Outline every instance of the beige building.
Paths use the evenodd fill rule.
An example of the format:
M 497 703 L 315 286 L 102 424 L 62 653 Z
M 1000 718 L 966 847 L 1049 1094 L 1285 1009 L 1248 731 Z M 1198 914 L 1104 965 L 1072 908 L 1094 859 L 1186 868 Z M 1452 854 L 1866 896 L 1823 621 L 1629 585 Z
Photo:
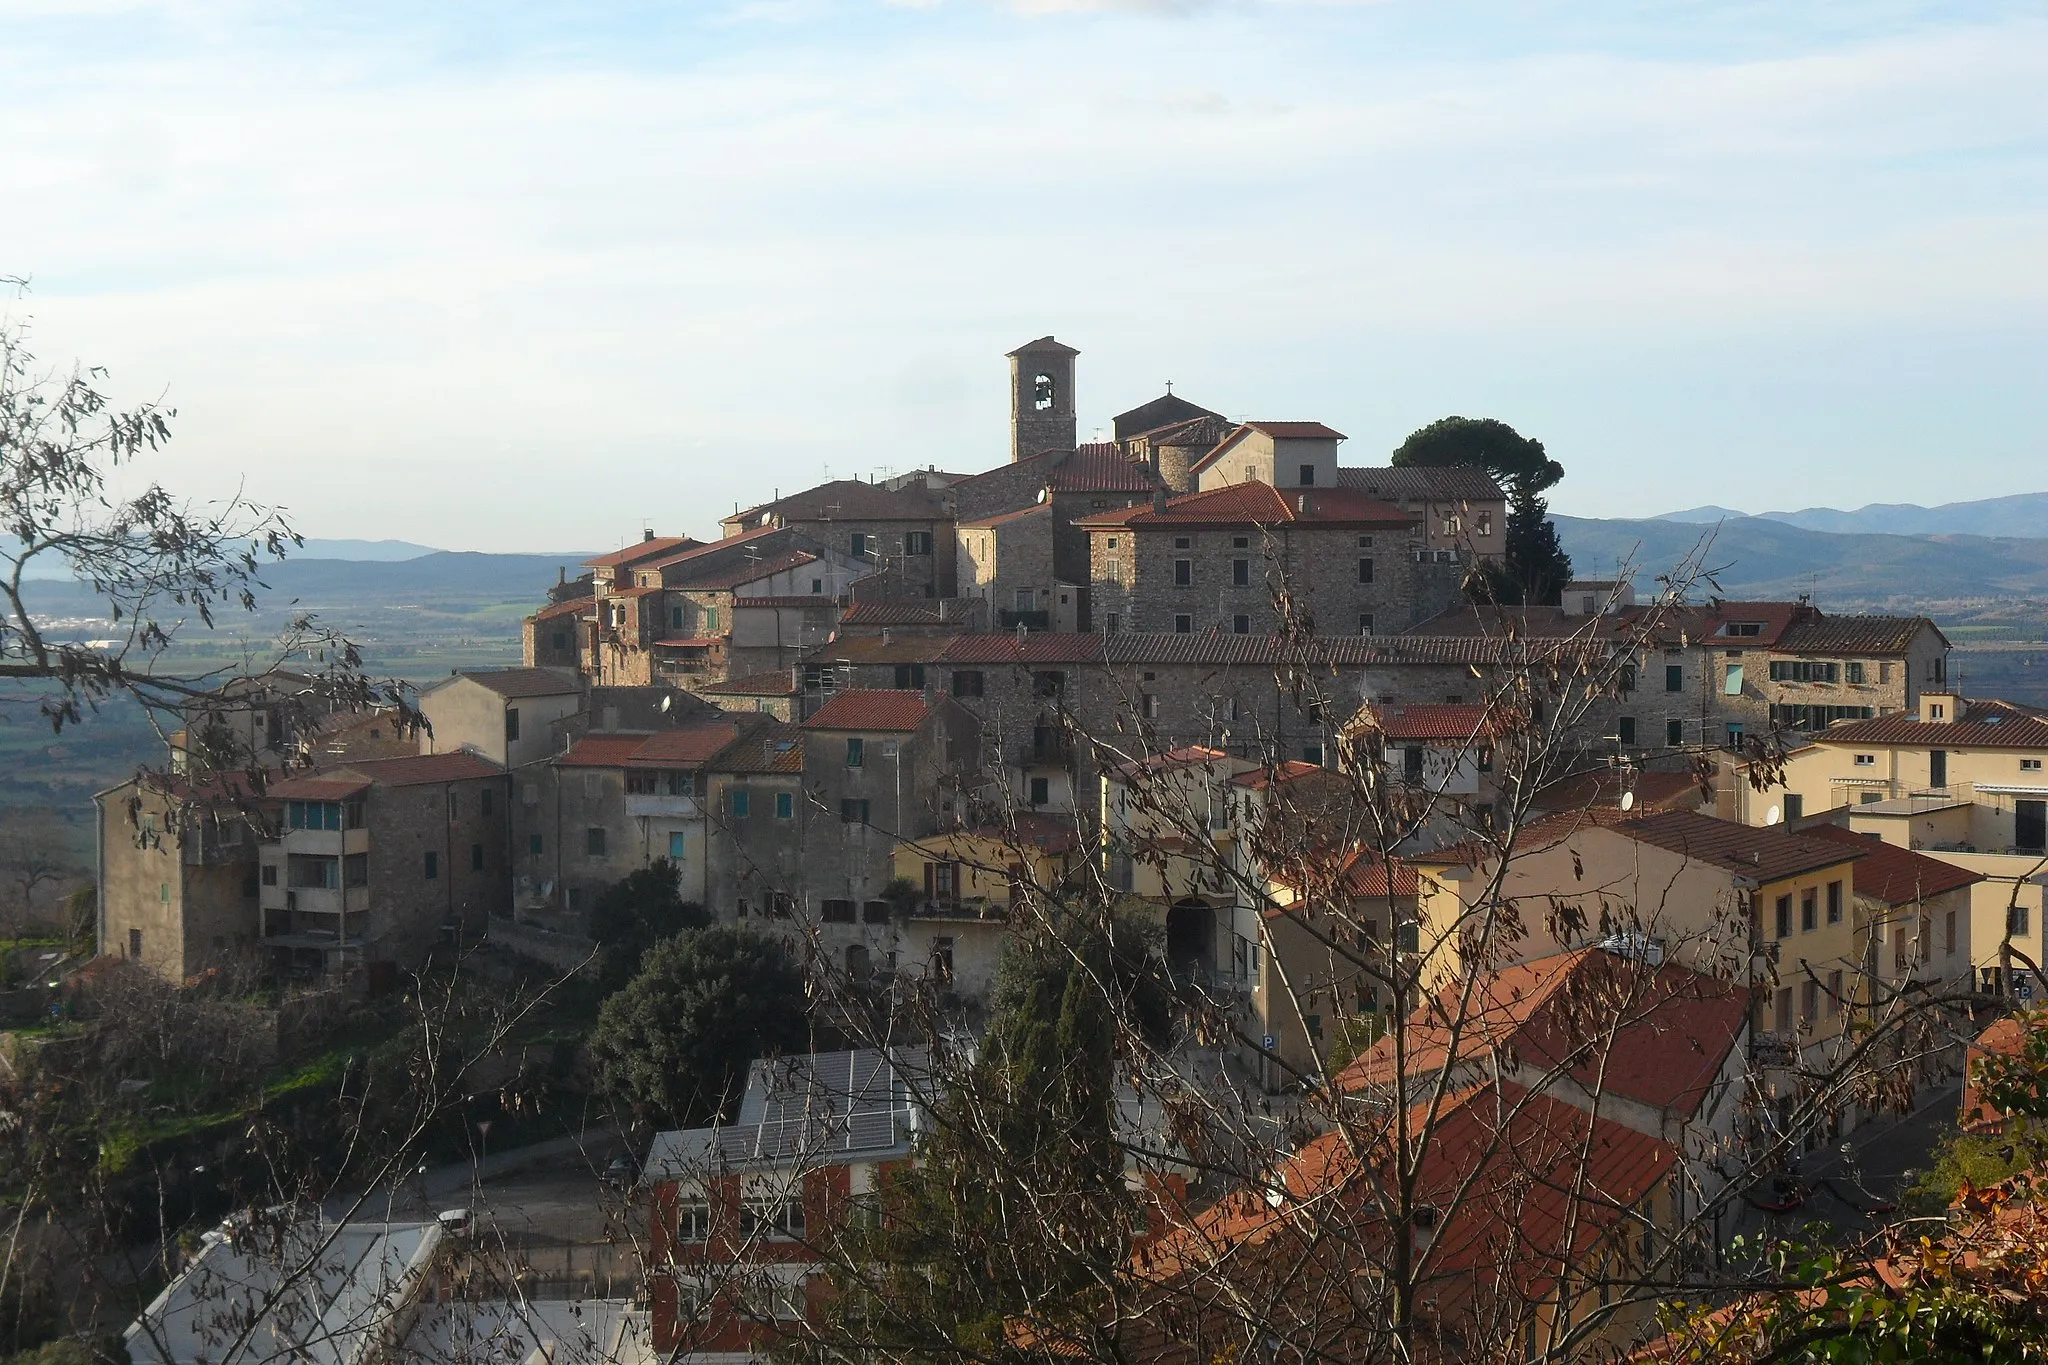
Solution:
M 1317 421 L 1257 421 L 1241 424 L 1191 467 L 1197 492 L 1206 492 L 1239 484 L 1257 483 L 1288 490 L 1338 488 L 1337 444 L 1347 437 Z
M 549 756 L 555 749 L 550 725 L 585 708 L 585 681 L 575 673 L 555 668 L 520 668 L 456 673 L 422 690 L 418 705 L 432 729 L 419 738 L 420 752 L 446 754 L 472 752 L 502 767 L 516 768 Z
M 182 776 L 129 781 L 95 795 L 98 836 L 98 952 L 137 961 L 167 979 L 180 982 L 210 967 L 256 956 L 261 935 L 257 849 L 266 823 L 260 798 L 242 778 L 231 775 L 196 783 Z

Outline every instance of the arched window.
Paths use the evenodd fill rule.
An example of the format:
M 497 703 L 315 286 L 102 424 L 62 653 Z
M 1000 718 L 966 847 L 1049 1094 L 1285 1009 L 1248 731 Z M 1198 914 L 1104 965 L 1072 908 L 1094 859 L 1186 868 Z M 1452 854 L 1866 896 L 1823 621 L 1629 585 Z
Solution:
M 1034 410 L 1045 411 L 1055 407 L 1055 381 L 1051 374 L 1042 372 L 1035 375 L 1033 381 L 1033 398 Z

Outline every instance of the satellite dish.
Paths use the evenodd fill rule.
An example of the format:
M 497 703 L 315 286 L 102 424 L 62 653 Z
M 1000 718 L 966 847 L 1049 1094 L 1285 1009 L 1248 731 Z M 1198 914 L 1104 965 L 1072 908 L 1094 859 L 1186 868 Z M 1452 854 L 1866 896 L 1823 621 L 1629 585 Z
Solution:
M 1781 807 L 1774 805 L 1766 812 L 1765 823 L 1768 827 L 1779 824 L 1783 817 Z
M 1620 795 L 1619 805 L 1621 810 L 1625 812 L 1631 811 L 1635 804 L 1635 794 L 1631 791 L 1625 791 Z
M 672 695 L 664 695 L 661 699 L 659 705 L 659 710 L 664 714 L 669 713 L 672 707 L 673 699 Z

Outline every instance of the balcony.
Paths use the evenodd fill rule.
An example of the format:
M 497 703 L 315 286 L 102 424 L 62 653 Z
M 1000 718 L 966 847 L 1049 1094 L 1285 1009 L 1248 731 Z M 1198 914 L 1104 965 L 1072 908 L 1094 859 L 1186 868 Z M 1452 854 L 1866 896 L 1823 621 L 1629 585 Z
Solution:
M 1008 898 L 996 899 L 980 897 L 921 899 L 910 906 L 910 914 L 912 918 L 930 920 L 963 920 L 979 922 L 1003 922 L 1009 918 L 1010 908 Z
M 369 850 L 369 832 L 366 827 L 342 830 L 317 830 L 305 829 L 287 830 L 279 837 L 278 844 L 288 856 L 292 854 L 335 857 L 346 854 L 365 853 Z
M 1030 630 L 1045 631 L 1050 629 L 1051 618 L 1049 611 L 1039 610 L 1018 611 L 1014 610 L 1001 610 L 998 614 L 1001 629 L 1007 631 L 1014 630 L 1020 626 Z

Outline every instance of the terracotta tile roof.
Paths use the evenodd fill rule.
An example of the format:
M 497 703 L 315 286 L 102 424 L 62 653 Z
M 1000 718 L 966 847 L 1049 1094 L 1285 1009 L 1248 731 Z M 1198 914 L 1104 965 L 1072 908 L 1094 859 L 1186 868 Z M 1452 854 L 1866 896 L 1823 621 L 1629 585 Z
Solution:
M 1438 1322 L 1460 1318 L 1475 1297 L 1493 1289 L 1519 1301 L 1544 1298 L 1566 1264 L 1577 1262 L 1678 1163 L 1672 1146 L 1506 1080 L 1454 1093 L 1427 1123 L 1420 1106 L 1407 1117 L 1411 1134 L 1426 1141 L 1414 1173 L 1416 1202 L 1448 1211 L 1435 1234 L 1419 1298 Z M 1139 1278 L 1167 1282 L 1222 1270 L 1232 1284 L 1241 1282 L 1247 1259 L 1263 1254 L 1298 1258 L 1306 1252 L 1332 1278 L 1346 1280 L 1388 1235 L 1384 1135 L 1337 1129 L 1322 1133 L 1281 1164 L 1269 1188 L 1232 1194 L 1139 1250 L 1133 1265 Z M 1367 1145 L 1362 1157 L 1351 1150 L 1354 1141 Z M 1284 1301 L 1268 1310 L 1285 1317 Z
M 1646 812 L 1667 809 L 1695 809 L 1711 797 L 1702 795 L 1698 779 L 1692 773 L 1655 771 L 1624 773 L 1608 768 L 1579 773 L 1550 783 L 1538 790 L 1532 799 L 1533 809 L 1550 812 L 1567 811 L 1594 805 L 1617 807 L 1623 791 L 1634 792 L 1633 810 Z
M 1562 1069 L 1591 1088 L 1691 1117 L 1739 1040 L 1750 1008 L 1747 988 L 1671 963 L 1653 966 L 1592 946 L 1506 967 L 1478 979 L 1467 998 L 1461 985 L 1451 985 L 1415 1013 L 1403 1040 L 1411 1085 L 1442 1069 L 1452 1055 L 1453 1033 L 1460 1062 L 1500 1052 L 1542 1073 Z M 1395 1039 L 1384 1036 L 1337 1076 L 1338 1089 L 1356 1091 L 1392 1086 L 1396 1068 Z
M 1500 501 L 1506 496 L 1500 486 L 1485 469 L 1475 466 L 1425 467 L 1427 466 L 1340 467 L 1337 472 L 1338 486 L 1357 490 L 1373 497 L 1391 501 L 1421 500 L 1436 501 L 1453 500 Z
M 381 786 L 408 786 L 501 776 L 507 771 L 498 765 L 473 753 L 458 752 L 445 754 L 428 754 L 349 762 L 341 771 L 349 774 L 360 775 Z
M 453 675 L 478 684 L 508 699 L 541 696 L 563 695 L 580 691 L 581 683 L 577 674 L 570 670 L 538 667 L 466 672 Z
M 691 767 L 706 764 L 751 728 L 746 722 L 752 718 L 744 717 L 661 731 L 647 736 L 627 760 L 628 767 Z
M 908 690 L 852 689 L 839 692 L 802 723 L 804 729 L 895 732 L 913 732 L 920 727 L 934 707 L 921 692 Z
M 1928 618 L 1920 616 L 1841 615 L 1801 621 L 1787 629 L 1775 646 L 1783 652 L 1808 654 L 1869 655 L 1898 655 L 1906 652 L 1914 639 L 1922 630 L 1933 629 L 1946 645 L 1947 640 Z
M 1080 352 L 1076 349 L 1059 342 L 1049 334 L 1029 342 L 1006 354 L 1005 359 L 1035 354 L 1048 354 L 1070 357 L 1078 356 Z
M 1047 486 L 1055 492 L 1074 493 L 1148 493 L 1156 486 L 1148 464 L 1125 457 L 1113 443 L 1082 444 L 1047 476 Z
M 1125 761 L 1106 768 L 1103 774 L 1106 781 L 1127 782 L 1141 774 L 1151 775 L 1167 771 L 1181 770 L 1226 761 L 1229 756 L 1222 750 L 1196 745 L 1190 745 Z
M 585 734 L 553 761 L 560 767 L 624 768 L 648 736 L 642 734 L 603 734 Z
M 1692 812 L 1673 810 L 1619 822 L 1611 827 L 1626 837 L 1739 873 L 1759 883 L 1772 882 L 1864 857 L 1864 849 L 1774 827 L 1753 827 Z
M 904 633 L 887 638 L 877 635 L 842 636 L 806 656 L 805 663 L 814 666 L 855 665 L 879 665 L 905 663 L 930 663 L 942 658 L 954 636 Z
M 2021 1054 L 2032 1030 L 2048 1026 L 2048 1016 L 2037 1012 L 2004 1017 L 1991 1024 L 1966 1049 L 1965 1079 L 1960 1106 L 1959 1125 L 1967 1131 L 1994 1134 L 2003 1132 L 2008 1116 L 1982 1099 L 1977 1082 L 1976 1059 L 1987 1054 L 2014 1056 Z
M 1242 425 L 1278 440 L 1311 439 L 1323 439 L 1346 440 L 1345 435 L 1320 422 L 1312 421 L 1281 421 L 1258 420 L 1246 422 Z
M 576 615 L 594 609 L 595 601 L 594 596 L 583 596 L 548 605 L 534 613 L 532 619 L 539 620 L 565 615 Z
M 985 529 L 1014 524 L 1033 517 L 1050 517 L 1052 512 L 1051 503 L 1038 503 L 1025 508 L 975 520 L 961 523 L 962 529 Z
M 1303 524 L 1335 528 L 1405 529 L 1416 524 L 1414 515 L 1349 489 L 1336 488 L 1280 490 L 1268 484 L 1248 481 L 1170 499 L 1162 512 L 1147 504 L 1109 510 L 1076 519 L 1074 525 L 1094 529 L 1190 529 Z
M 763 696 L 794 696 L 799 690 L 792 671 L 785 669 L 751 674 L 702 686 L 697 690 L 706 695 Z
M 646 559 L 667 554 L 699 544 L 689 536 L 674 537 L 657 537 L 646 539 L 616 551 L 583 561 L 583 565 L 589 567 L 619 567 L 640 562 Z
M 1414 898 L 1420 893 L 1420 879 L 1414 865 L 1401 858 L 1388 860 L 1371 849 L 1352 849 L 1345 857 L 1332 886 L 1350 896 L 1363 899 Z M 1298 893 L 1300 888 L 1295 879 L 1284 873 L 1273 877 L 1275 883 Z M 1269 919 L 1286 916 L 1292 908 L 1291 904 L 1272 908 L 1266 912 Z
M 684 590 L 713 591 L 733 588 L 819 561 L 820 556 L 807 551 L 793 550 L 773 557 L 750 560 L 743 554 L 732 556 L 730 562 L 713 567 L 708 565 L 703 572 L 667 576 L 664 581 L 669 588 Z
M 1092 663 L 1103 660 L 1105 636 L 1085 633 L 1028 632 L 1021 638 L 1013 632 L 976 632 L 947 637 L 942 651 L 935 657 L 938 662 L 949 665 L 980 664 Z
M 2048 714 L 2002 700 L 1970 702 L 1952 723 L 1923 723 L 1916 714 L 1906 712 L 1864 720 L 1838 723 L 1809 735 L 1813 742 L 1832 745 L 1891 745 L 1945 749 L 1978 748 L 2038 750 L 2048 748 Z
M 1262 791 L 1306 777 L 1328 772 L 1326 768 L 1301 760 L 1288 760 L 1275 764 L 1265 764 L 1229 778 L 1231 784 L 1245 789 Z
M 1475 704 L 1435 704 L 1419 703 L 1402 706 L 1366 705 L 1352 723 L 1353 730 L 1376 728 L 1389 740 L 1432 741 L 1464 745 L 1494 738 L 1500 722 L 1492 707 Z
M 902 625 L 939 625 L 944 623 L 943 615 L 937 607 L 927 604 L 928 599 L 899 596 L 857 597 L 841 617 L 842 627 L 871 627 Z
M 1834 825 L 1818 824 L 1801 828 L 1800 835 L 1846 845 L 1860 850 L 1864 856 L 1855 864 L 1854 891 L 1858 897 L 1868 896 L 1894 906 L 1911 905 L 1922 899 L 1957 890 L 1985 880 L 1983 875 L 1949 862 L 1886 843 L 1876 836 L 1860 834 Z
M 605 594 L 606 599 L 637 599 L 662 592 L 664 588 L 659 583 L 637 586 L 614 587 Z
M 795 727 L 774 721 L 752 727 L 708 765 L 715 771 L 738 774 L 801 774 L 804 760 L 803 733 Z
M 726 525 L 748 525 L 767 515 L 784 523 L 830 521 L 899 521 L 928 522 L 948 519 L 940 496 L 920 484 L 893 489 L 855 479 L 831 481 L 768 503 L 756 505 L 722 521 Z
M 735 596 L 730 603 L 735 611 L 753 609 L 789 609 L 822 610 L 835 609 L 838 600 L 829 594 L 810 594 Z
M 368 790 L 372 784 L 368 778 L 351 776 L 310 776 L 293 777 L 271 785 L 265 795 L 274 799 L 286 799 L 334 801 Z

